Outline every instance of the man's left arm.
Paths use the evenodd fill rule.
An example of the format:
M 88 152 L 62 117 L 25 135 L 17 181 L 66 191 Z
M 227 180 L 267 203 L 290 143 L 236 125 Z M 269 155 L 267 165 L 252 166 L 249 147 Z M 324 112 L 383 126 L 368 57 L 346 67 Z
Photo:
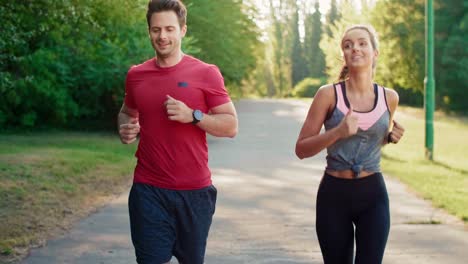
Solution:
M 213 108 L 211 110 L 208 114 L 204 114 L 202 119 L 196 125 L 208 133 L 214 136 L 221 137 L 235 137 L 238 131 L 238 121 L 236 111 L 232 101 Z
M 228 102 L 212 108 L 211 108 L 210 112 L 203 115 L 200 121 L 195 125 L 211 135 L 218 137 L 235 137 L 238 130 L 238 122 L 236 110 L 232 102 Z M 165 104 L 169 120 L 177 121 L 183 123 L 190 123 L 194 120 L 193 115 L 194 109 L 189 108 L 185 103 L 169 96 L 168 94 Z

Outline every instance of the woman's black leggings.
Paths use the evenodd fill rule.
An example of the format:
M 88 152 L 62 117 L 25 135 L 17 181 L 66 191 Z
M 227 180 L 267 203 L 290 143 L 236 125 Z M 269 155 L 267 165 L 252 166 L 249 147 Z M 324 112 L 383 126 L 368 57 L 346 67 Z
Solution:
M 382 262 L 390 226 L 390 217 L 388 196 L 382 173 L 377 173 L 363 178 L 353 179 L 341 179 L 325 173 L 320 184 L 317 196 L 316 221 L 316 230 L 325 264 L 353 264 L 354 236 L 356 240 L 356 251 L 355 264 L 378 264 Z

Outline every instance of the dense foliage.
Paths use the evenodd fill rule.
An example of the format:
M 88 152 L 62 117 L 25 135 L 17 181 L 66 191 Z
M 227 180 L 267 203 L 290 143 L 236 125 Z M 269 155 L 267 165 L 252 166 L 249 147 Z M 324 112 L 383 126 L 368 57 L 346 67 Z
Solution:
M 425 68 L 425 0 L 361 1 L 361 10 L 355 9 L 357 0 L 331 1 L 331 8 L 323 15 L 319 9 L 319 1 L 297 0 L 263 0 L 264 7 L 258 6 L 258 0 L 185 0 L 188 10 L 188 33 L 183 42 L 183 51 L 219 66 L 228 88 L 233 96 L 244 96 L 254 94 L 259 96 L 280 97 L 291 96 L 296 84 L 306 78 L 327 78 L 334 82 L 342 63 L 339 41 L 345 28 L 353 23 L 371 23 L 377 30 L 381 41 L 376 80 L 386 86 L 397 89 L 402 103 L 419 106 L 423 104 Z M 6 128 L 71 127 L 83 129 L 114 126 L 116 113 L 122 102 L 125 76 L 129 67 L 155 55 L 148 40 L 145 15 L 147 0 L 46 0 L 8 1 L 2 0 L 0 9 L 0 127 Z M 463 100 L 468 81 L 468 37 L 468 2 L 464 0 L 443 1 L 435 0 L 435 71 L 437 108 L 462 113 L 468 113 L 468 105 Z M 258 23 L 261 19 L 267 24 L 260 31 Z
M 313 78 L 305 78 L 295 86 L 292 92 L 292 96 L 297 97 L 314 97 L 319 88 L 325 84 L 326 80 L 325 79 Z
M 0 14 L 2 37 L 0 41 L 1 52 L 0 77 L 1 82 L 0 113 L 0 125 L 9 127 L 24 126 L 29 127 L 46 125 L 59 126 L 68 124 L 73 120 L 81 119 L 92 120 L 115 114 L 117 102 L 121 94 L 123 81 L 129 65 L 136 62 L 135 58 L 150 57 L 152 52 L 144 46 L 145 34 L 144 21 L 139 22 L 144 16 L 132 16 L 127 14 L 141 14 L 145 11 L 136 1 L 76 1 L 58 0 L 52 1 L 41 0 L 37 1 L 9 1 L 1 6 Z
M 249 7 L 240 0 L 225 0 L 221 1 L 205 0 L 183 0 L 189 9 L 187 21 L 188 27 L 187 36 L 192 37 L 197 40 L 194 45 L 200 49 L 199 58 L 207 62 L 216 64 L 219 67 L 228 86 L 232 92 L 239 92 L 234 90 L 247 75 L 256 65 L 256 58 L 254 55 L 255 50 L 260 43 L 257 39 L 259 34 L 258 29 L 252 18 L 256 15 L 254 7 Z
M 147 0 L 73 0 L 53 0 L 3 1 L 0 8 L 0 122 L 2 128 L 35 127 L 71 127 L 83 129 L 101 127 L 113 127 L 116 114 L 122 102 L 125 76 L 130 66 L 140 63 L 154 55 L 147 33 L 146 14 Z M 184 52 L 200 57 L 218 65 L 223 73 L 227 84 L 234 87 L 242 80 L 251 67 L 255 67 L 255 58 L 252 54 L 257 42 L 256 38 L 255 26 L 241 2 L 236 0 L 228 0 L 222 1 L 193 0 L 185 1 L 189 9 L 189 33 L 182 44 Z
M 405 96 L 401 98 L 403 102 L 411 103 L 416 102 L 421 106 L 423 101 L 425 70 L 425 0 L 396 0 L 392 1 L 379 1 L 375 9 L 380 11 L 379 15 L 374 13 L 373 20 L 381 36 L 382 46 L 386 47 L 383 59 L 386 74 L 381 76 L 387 83 L 399 89 Z M 447 111 L 454 111 L 468 114 L 468 108 L 463 95 L 468 87 L 467 85 L 468 77 L 465 73 L 468 69 L 468 40 L 466 36 L 468 32 L 468 1 L 462 0 L 444 1 L 438 0 L 434 2 L 435 54 L 436 106 Z

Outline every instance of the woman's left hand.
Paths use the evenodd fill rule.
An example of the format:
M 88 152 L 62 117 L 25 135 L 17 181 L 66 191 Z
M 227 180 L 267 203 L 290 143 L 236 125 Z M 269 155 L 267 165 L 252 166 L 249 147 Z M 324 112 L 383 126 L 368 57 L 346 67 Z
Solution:
M 394 119 L 393 121 L 393 127 L 388 137 L 389 143 L 393 143 L 395 144 L 399 142 L 403 135 L 405 130 L 402 125 L 397 122 Z

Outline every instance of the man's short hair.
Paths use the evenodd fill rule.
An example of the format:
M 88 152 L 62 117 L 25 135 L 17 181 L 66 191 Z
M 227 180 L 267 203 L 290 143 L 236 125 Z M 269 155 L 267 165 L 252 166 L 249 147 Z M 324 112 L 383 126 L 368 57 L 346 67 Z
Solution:
M 151 18 L 153 14 L 154 13 L 166 11 L 174 11 L 177 15 L 180 27 L 184 26 L 186 23 L 186 19 L 187 11 L 185 6 L 182 2 L 181 0 L 150 0 L 148 4 L 148 9 L 146 17 L 147 17 L 148 28 L 150 28 L 150 24 Z

